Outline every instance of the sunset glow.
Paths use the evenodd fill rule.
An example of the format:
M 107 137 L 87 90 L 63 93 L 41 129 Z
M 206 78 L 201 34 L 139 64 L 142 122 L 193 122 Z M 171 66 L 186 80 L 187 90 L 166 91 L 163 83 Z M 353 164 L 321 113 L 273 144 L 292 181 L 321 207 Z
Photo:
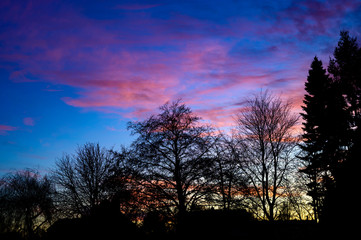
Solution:
M 64 152 L 72 152 L 79 145 L 89 142 L 98 142 L 103 146 L 118 148 L 121 144 L 128 145 L 133 138 L 126 128 L 126 122 L 133 120 L 141 120 L 157 111 L 159 106 L 168 101 L 182 99 L 195 113 L 221 130 L 234 124 L 234 114 L 241 109 L 244 99 L 254 93 L 267 89 L 292 101 L 296 113 L 300 112 L 308 70 L 315 55 L 327 65 L 339 37 L 340 30 L 348 30 L 354 36 L 361 40 L 361 2 L 357 0 L 329 1 L 292 0 L 278 1 L 210 1 L 104 1 L 1 0 L 0 5 L 0 109 L 2 113 L 0 120 L 0 175 L 14 169 L 35 168 L 47 171 Z

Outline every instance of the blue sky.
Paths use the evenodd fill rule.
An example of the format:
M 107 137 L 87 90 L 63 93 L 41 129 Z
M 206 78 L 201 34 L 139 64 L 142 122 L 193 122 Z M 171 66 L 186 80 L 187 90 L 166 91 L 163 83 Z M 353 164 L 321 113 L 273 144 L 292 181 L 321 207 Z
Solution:
M 53 166 L 56 158 L 61 157 L 64 152 L 72 153 L 77 146 L 89 142 L 97 142 L 106 147 L 118 148 L 121 144 L 128 145 L 133 138 L 126 129 L 126 122 L 134 120 L 141 120 L 156 112 L 158 107 L 166 102 L 180 98 L 205 120 L 220 128 L 228 127 L 233 124 L 232 118 L 243 98 L 262 89 L 268 89 L 294 101 L 294 111 L 300 111 L 307 71 L 315 54 L 327 65 L 342 30 L 349 30 L 351 35 L 361 39 L 361 2 L 356 0 L 334 1 L 289 0 L 279 1 L 100 1 L 1 0 L 0 5 L 0 134 L 0 173 L 26 168 L 38 168 L 45 171 Z

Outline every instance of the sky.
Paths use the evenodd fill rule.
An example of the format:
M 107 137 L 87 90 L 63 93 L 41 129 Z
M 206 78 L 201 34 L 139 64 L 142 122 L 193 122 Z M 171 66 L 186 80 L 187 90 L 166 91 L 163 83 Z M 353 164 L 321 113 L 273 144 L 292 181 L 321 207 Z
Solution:
M 327 65 L 339 38 L 340 30 L 348 30 L 351 36 L 361 39 L 361 0 L 324 1 L 296 0 L 269 1 L 265 0 L 240 1 L 232 0 L 213 1 L 183 0 L 135 1 L 45 0 L 0 0 L 0 175 L 10 171 L 32 168 L 47 172 L 64 153 L 74 153 L 75 149 L 87 142 L 95 142 L 105 147 L 117 149 L 122 145 L 128 146 L 134 138 L 126 128 L 128 121 L 140 121 L 158 112 L 158 107 L 169 101 L 180 99 L 205 121 L 222 130 L 234 124 L 234 115 L 241 107 L 242 100 L 257 92 L 267 90 L 293 101 L 294 111 L 300 113 L 309 66 L 316 55 Z

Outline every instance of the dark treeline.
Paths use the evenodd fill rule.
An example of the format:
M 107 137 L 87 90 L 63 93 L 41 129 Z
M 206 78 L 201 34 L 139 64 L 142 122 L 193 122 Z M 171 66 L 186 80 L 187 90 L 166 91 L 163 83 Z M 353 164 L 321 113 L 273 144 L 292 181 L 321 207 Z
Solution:
M 357 43 L 357 39 L 350 36 L 348 32 L 344 31 L 340 35 L 340 39 L 328 66 L 326 71 L 319 59 L 315 57 L 311 65 L 305 88 L 307 92 L 305 96 L 302 116 L 304 120 L 303 129 L 303 142 L 300 146 L 302 150 L 300 158 L 306 166 L 301 170 L 308 178 L 308 193 L 312 198 L 312 203 L 314 218 L 324 223 L 334 225 L 333 229 L 337 229 L 341 226 L 346 227 L 351 226 L 358 208 L 356 193 L 358 177 L 360 168 L 361 130 L 361 49 Z
M 127 127 L 136 138 L 129 147 L 122 147 L 118 150 L 102 148 L 98 143 L 87 143 L 78 147 L 74 153 L 64 154 L 47 176 L 41 176 L 37 171 L 29 169 L 5 175 L 0 181 L 0 239 L 47 239 L 124 238 L 129 235 L 134 238 L 205 237 L 220 237 L 300 239 L 325 236 L 329 234 L 346 234 L 352 230 L 351 225 L 357 205 L 355 195 L 361 145 L 361 51 L 355 38 L 350 37 L 347 31 L 342 33 L 327 70 L 316 56 L 312 63 L 305 86 L 306 92 L 302 113 L 303 135 L 297 137 L 295 129 L 300 120 L 298 115 L 292 113 L 291 103 L 267 91 L 262 92 L 244 100 L 244 106 L 235 117 L 235 127 L 227 134 L 218 131 L 198 117 L 180 100 L 167 103 L 160 107 L 159 113 L 141 121 L 130 122 Z

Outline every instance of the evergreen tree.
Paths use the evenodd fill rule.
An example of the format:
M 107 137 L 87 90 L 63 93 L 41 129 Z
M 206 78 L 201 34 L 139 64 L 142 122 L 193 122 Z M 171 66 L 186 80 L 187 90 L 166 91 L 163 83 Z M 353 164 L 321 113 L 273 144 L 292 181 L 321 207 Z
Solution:
M 352 152 L 357 152 L 355 147 L 359 148 L 358 145 L 361 141 L 361 74 L 361 48 L 358 46 L 356 38 L 350 37 L 348 31 L 342 31 L 340 35 L 340 39 L 334 53 L 334 59 L 331 59 L 328 71 L 332 76 L 335 82 L 339 85 L 339 89 L 341 90 L 347 104 L 347 111 L 349 115 L 349 128 L 353 130 L 349 137 L 353 147 Z
M 361 64 L 361 50 L 358 46 L 356 38 L 351 37 L 347 31 L 342 31 L 340 35 L 340 39 L 334 53 L 334 58 L 330 60 L 328 71 L 331 75 L 345 102 L 344 112 L 347 116 L 348 126 L 336 127 L 341 131 L 343 131 L 345 136 L 343 146 L 344 144 L 345 153 L 342 159 L 339 159 L 338 164 L 335 166 L 334 171 L 336 186 L 333 192 L 330 192 L 328 201 L 327 201 L 329 212 L 331 212 L 339 219 L 351 219 L 355 217 L 351 215 L 355 211 L 354 209 L 358 204 L 352 195 L 357 186 L 356 186 L 358 171 L 360 164 L 359 158 L 361 153 Z
M 308 178 L 308 193 L 313 199 L 312 203 L 313 207 L 315 220 L 318 220 L 322 203 L 324 190 L 320 180 L 324 174 L 324 168 L 325 170 L 324 162 L 322 158 L 323 148 L 325 144 L 325 141 L 322 129 L 325 122 L 326 113 L 325 109 L 327 104 L 327 91 L 330 87 L 330 80 L 326 73 L 326 70 L 323 68 L 322 63 L 316 56 L 312 62 L 307 81 L 305 84 L 305 89 L 307 93 L 304 97 L 304 106 L 302 106 L 304 111 L 301 115 L 304 121 L 302 128 L 304 132 L 302 136 L 305 141 L 300 146 L 303 151 L 303 155 L 299 157 L 304 161 L 305 167 L 302 172 L 306 174 Z
M 334 58 L 330 60 L 328 68 L 328 76 L 322 66 L 322 62 L 315 58 L 311 65 L 308 78 L 305 85 L 307 93 L 305 96 L 302 116 L 304 120 L 303 134 L 304 142 L 301 146 L 304 154 L 300 157 L 305 163 L 305 167 L 302 171 L 309 177 L 309 194 L 312 198 L 316 216 L 320 213 L 321 221 L 340 224 L 345 227 L 345 219 L 353 219 L 352 213 L 358 204 L 352 195 L 356 187 L 357 177 L 361 144 L 361 50 L 358 46 L 356 38 L 350 37 L 347 31 L 343 31 L 340 35 L 340 39 L 334 53 Z
M 342 31 L 340 34 L 340 39 L 337 46 L 334 51 L 334 58 L 330 60 L 328 71 L 332 76 L 335 82 L 339 83 L 343 94 L 348 103 L 348 109 L 351 115 L 355 118 L 360 119 L 361 111 L 360 112 L 361 83 L 361 50 L 358 46 L 357 39 L 350 36 L 348 31 Z M 353 121 L 353 125 L 357 124 L 357 121 Z
M 349 116 L 345 99 L 342 94 L 342 89 L 339 82 L 330 78 L 323 67 L 321 62 L 316 56 L 311 65 L 305 88 L 308 94 L 305 95 L 302 117 L 304 121 L 303 125 L 303 135 L 304 143 L 300 146 L 304 154 L 300 157 L 304 162 L 306 167 L 302 170 L 310 180 L 308 186 L 309 190 L 308 194 L 312 197 L 315 219 L 318 220 L 323 217 L 323 219 L 330 219 L 329 215 L 332 211 L 337 179 L 339 174 L 340 163 L 345 161 L 348 151 L 350 131 L 349 124 Z

